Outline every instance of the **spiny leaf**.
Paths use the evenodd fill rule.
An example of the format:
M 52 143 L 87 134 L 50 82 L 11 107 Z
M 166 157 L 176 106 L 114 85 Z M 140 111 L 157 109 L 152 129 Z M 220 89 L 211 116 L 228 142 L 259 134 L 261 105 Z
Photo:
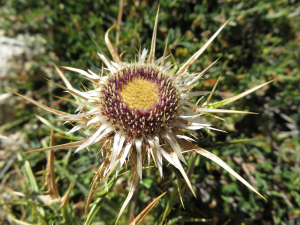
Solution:
M 176 155 L 173 151 L 171 154 L 170 152 L 170 155 L 174 161 L 174 162 L 176 166 L 179 170 L 184 178 L 187 184 L 194 196 L 196 199 L 196 195 L 193 189 L 189 179 L 186 174 L 177 156 L 177 153 Z
M 216 109 L 223 106 L 235 101 L 255 91 L 268 84 L 274 80 L 270 80 L 272 81 L 269 81 L 265 83 L 255 87 L 242 93 L 227 99 L 214 103 L 210 104 L 209 107 L 212 108 Z
M 11 89 L 6 88 L 6 90 L 11 92 L 23 98 L 28 101 L 45 110 L 55 115 L 60 116 L 67 115 L 71 115 L 68 113 L 57 110 L 51 108 L 39 103 L 36 101 L 32 99 L 20 94 L 16 92 L 11 90 Z
M 210 152 L 206 150 L 201 148 L 198 146 L 184 140 L 180 140 L 180 143 L 184 146 L 190 150 L 194 150 L 197 153 L 206 157 L 210 159 L 219 165 L 224 169 L 227 171 L 241 182 L 250 189 L 261 197 L 265 200 L 267 200 L 256 190 L 246 181 L 239 175 L 233 170 L 222 160 L 218 157 Z
M 208 108 L 199 108 L 195 110 L 197 111 L 195 112 L 199 113 L 203 112 L 214 113 L 235 113 L 250 114 L 259 114 L 257 113 L 249 112 L 245 111 L 231 110 L 220 109 Z M 209 106 L 212 107 L 212 105 Z
M 226 170 L 232 175 L 240 181 L 246 186 L 261 197 L 265 200 L 268 201 L 256 190 L 246 181 L 239 175 L 233 170 L 222 160 L 210 152 L 204 149 L 198 147 L 198 148 L 194 150 L 199 154 L 204 156 L 210 159 L 215 162 Z
M 188 69 L 198 58 L 205 50 L 210 44 L 217 36 L 225 26 L 228 22 L 230 20 L 227 20 L 225 24 L 220 28 L 219 29 L 205 44 L 205 45 L 198 50 L 177 72 L 176 75 L 178 75 L 187 71 Z

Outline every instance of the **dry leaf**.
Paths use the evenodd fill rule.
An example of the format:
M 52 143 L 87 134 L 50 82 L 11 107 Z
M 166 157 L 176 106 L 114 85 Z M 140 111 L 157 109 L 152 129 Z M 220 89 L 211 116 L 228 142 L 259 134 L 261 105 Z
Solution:
M 165 192 L 159 196 L 152 201 L 136 218 L 129 224 L 131 225 L 138 225 L 142 220 L 155 205 L 162 197 L 166 192 Z

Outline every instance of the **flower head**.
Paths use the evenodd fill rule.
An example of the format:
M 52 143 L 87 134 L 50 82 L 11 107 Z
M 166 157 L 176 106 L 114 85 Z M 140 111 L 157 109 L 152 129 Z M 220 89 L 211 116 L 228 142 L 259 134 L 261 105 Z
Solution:
M 106 180 L 115 169 L 117 174 L 127 158 L 128 162 L 132 163 L 134 176 L 129 194 L 120 211 L 119 217 L 132 196 L 138 182 L 142 177 L 142 171 L 145 160 L 150 163 L 151 157 L 161 176 L 163 176 L 163 160 L 171 164 L 180 171 L 193 194 L 194 192 L 190 182 L 180 162 L 186 163 L 182 151 L 191 149 L 198 153 L 215 161 L 256 193 L 260 195 L 254 188 L 216 156 L 209 152 L 191 143 L 192 139 L 188 134 L 188 130 L 198 130 L 204 128 L 213 129 L 210 124 L 199 119 L 207 113 L 248 113 L 241 111 L 220 110 L 216 108 L 234 101 L 265 85 L 261 85 L 239 95 L 210 106 L 209 102 L 212 93 L 208 96 L 208 100 L 201 106 L 194 104 L 190 101 L 191 97 L 204 95 L 210 93 L 205 91 L 191 92 L 193 87 L 199 79 L 215 62 L 199 74 L 188 73 L 189 67 L 204 51 L 223 28 L 225 24 L 215 33 L 203 47 L 199 50 L 176 72 L 171 72 L 169 63 L 165 63 L 166 54 L 154 61 L 156 34 L 158 19 L 157 13 L 150 52 L 145 49 L 139 53 L 138 61 L 131 63 L 123 62 L 121 58 L 110 41 L 108 35 L 112 28 L 108 30 L 105 36 L 105 42 L 113 58 L 111 61 L 96 43 L 100 51 L 99 56 L 108 68 L 102 70 L 101 75 L 65 66 L 66 69 L 80 73 L 93 83 L 94 89 L 85 92 L 74 89 L 58 68 L 56 68 L 65 83 L 66 87 L 58 85 L 68 91 L 77 99 L 78 107 L 75 114 L 70 114 L 49 108 L 23 96 L 23 97 L 50 112 L 61 117 L 64 121 L 78 123 L 67 133 L 72 133 L 87 127 L 93 132 L 85 140 L 63 145 L 35 150 L 36 151 L 77 147 L 77 152 L 97 143 L 105 144 L 109 150 L 103 151 L 103 162 L 95 176 L 89 197 L 86 212 L 96 187 L 100 179 Z

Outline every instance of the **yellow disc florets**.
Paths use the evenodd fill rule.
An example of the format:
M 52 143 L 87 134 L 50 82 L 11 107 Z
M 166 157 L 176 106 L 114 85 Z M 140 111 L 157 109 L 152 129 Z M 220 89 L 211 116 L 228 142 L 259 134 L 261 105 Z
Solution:
M 102 91 L 102 115 L 106 117 L 108 122 L 116 127 L 123 133 L 136 138 L 154 136 L 159 134 L 163 131 L 168 130 L 175 125 L 174 121 L 177 117 L 181 105 L 179 92 L 175 85 L 173 80 L 169 75 L 153 65 L 141 65 L 131 64 L 110 75 L 103 86 Z
M 155 82 L 154 83 L 141 78 L 137 78 L 129 82 L 122 90 L 119 94 L 124 103 L 128 105 L 129 109 L 142 109 L 147 110 L 154 107 L 155 103 L 158 103 L 159 99 L 158 97 L 159 97 L 158 89 Z

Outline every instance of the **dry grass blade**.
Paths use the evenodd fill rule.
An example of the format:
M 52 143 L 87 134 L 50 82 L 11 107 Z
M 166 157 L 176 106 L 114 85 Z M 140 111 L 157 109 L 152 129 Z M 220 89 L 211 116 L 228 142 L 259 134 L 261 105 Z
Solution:
M 148 213 L 155 205 L 162 197 L 163 196 L 164 196 L 166 192 L 165 192 L 159 196 L 152 201 L 136 218 L 129 224 L 132 225 L 138 225 Z
M 220 116 L 212 115 L 213 114 L 209 115 L 216 119 L 224 121 L 225 122 L 229 122 L 223 118 L 219 117 Z
M 57 110 L 51 108 L 39 103 L 36 101 L 32 99 L 22 95 L 16 92 L 11 90 L 11 89 L 6 88 L 6 90 L 11 92 L 21 97 L 30 102 L 47 111 L 55 115 L 60 116 L 69 115 L 71 114 L 67 113 Z
M 113 67 L 113 66 L 110 60 L 104 52 L 97 43 L 92 37 L 89 33 L 89 35 L 90 37 L 97 47 L 101 53 L 105 58 L 106 60 L 109 64 L 109 65 Z
M 94 177 L 91 185 L 91 189 L 86 203 L 85 210 L 85 214 L 84 216 L 85 220 L 88 213 L 89 209 L 89 208 L 93 195 L 96 190 L 97 185 L 98 185 L 101 178 L 101 174 L 103 174 L 103 172 L 105 169 L 105 164 L 109 163 L 108 162 L 108 159 L 106 159 L 105 162 L 102 163 Z
M 50 150 L 49 154 L 48 159 L 46 170 L 46 181 L 45 185 L 48 190 L 47 191 L 51 199 L 55 199 L 60 197 L 59 194 L 56 184 L 55 180 L 54 165 L 54 154 L 53 150 Z M 53 136 L 54 138 L 53 132 L 53 128 L 51 132 L 51 136 L 50 147 L 54 146 L 53 145 Z
M 64 196 L 60 199 L 61 204 L 62 203 L 60 207 L 59 208 L 59 209 L 66 205 L 67 202 L 72 188 L 74 184 L 74 179 L 73 179 L 70 185 L 68 190 Z
M 24 153 L 29 153 L 45 151 L 54 150 L 67 149 L 77 147 L 84 143 L 86 141 L 84 140 L 80 141 L 76 141 L 78 142 L 69 143 L 60 145 L 58 145 L 51 147 L 42 148 L 38 149 L 30 150 Z
M 139 176 L 136 170 L 134 173 L 134 175 L 133 180 L 127 197 L 123 204 L 121 208 L 115 224 L 117 224 L 121 216 L 127 205 L 131 199 L 136 189 L 136 187 L 139 181 Z
M 65 97 L 55 96 L 53 96 L 59 99 L 73 103 L 78 105 L 79 104 L 75 101 L 67 98 L 71 95 L 70 94 L 66 94 L 68 95 L 65 95 Z
M 120 26 L 122 18 L 123 11 L 123 7 L 124 3 L 123 5 L 123 0 L 120 0 L 119 5 L 119 10 L 118 15 L 117 26 L 116 39 L 116 43 L 117 47 L 119 43 L 119 38 Z
M 221 75 L 220 75 L 215 84 L 210 94 L 207 99 L 203 104 L 202 107 L 206 105 L 209 105 L 209 102 L 214 92 L 221 77 Z
M 272 81 L 269 81 L 265 83 L 255 87 L 242 93 L 230 98 L 214 103 L 210 105 L 211 107 L 215 108 L 217 107 L 218 108 L 228 104 L 237 100 L 255 91 L 268 84 L 272 82 L 274 80 L 270 80 Z M 216 107 L 214 107 L 215 105 Z
M 185 209 L 185 207 L 183 201 L 182 195 L 181 192 L 183 189 L 181 189 L 180 181 L 177 179 L 177 186 L 180 199 L 181 203 L 183 208 Z
M 159 11 L 159 7 L 158 7 L 155 23 L 153 33 L 152 39 L 150 52 L 148 62 L 150 63 L 154 63 L 155 48 L 156 44 L 155 46 L 156 39 L 157 29 L 158 19 Z
M 109 32 L 116 26 L 115 24 L 109 29 L 108 29 L 105 35 L 105 41 L 108 48 L 115 62 L 121 65 L 122 63 L 122 61 L 119 55 L 109 39 L 108 34 L 109 36 Z
M 166 58 L 167 49 L 168 45 L 168 35 L 167 38 L 164 51 L 162 60 L 160 64 L 160 65 L 164 65 L 164 62 Z

